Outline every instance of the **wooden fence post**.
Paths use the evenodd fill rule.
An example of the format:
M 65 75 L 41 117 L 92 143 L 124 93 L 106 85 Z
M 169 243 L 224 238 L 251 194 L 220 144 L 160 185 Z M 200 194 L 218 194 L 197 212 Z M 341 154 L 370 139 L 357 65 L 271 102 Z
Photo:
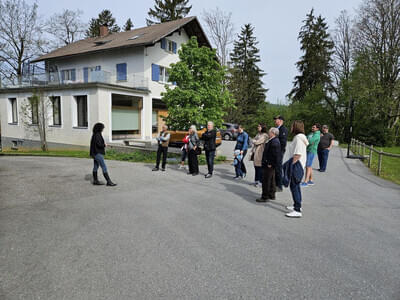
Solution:
M 372 156 L 373 152 L 372 147 L 373 149 L 373 145 L 371 145 L 370 152 L 369 152 L 368 167 L 369 169 L 371 166 Z
M 378 160 L 378 164 L 377 175 L 380 176 L 382 165 L 382 150 L 380 150 L 379 153 Z
M 365 154 L 365 143 L 362 143 L 362 155 L 364 158 Z

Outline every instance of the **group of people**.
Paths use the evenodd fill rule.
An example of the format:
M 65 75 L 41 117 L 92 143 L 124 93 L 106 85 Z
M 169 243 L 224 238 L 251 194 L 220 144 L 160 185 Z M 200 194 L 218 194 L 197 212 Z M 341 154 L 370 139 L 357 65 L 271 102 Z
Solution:
M 286 149 L 289 131 L 284 125 L 284 119 L 281 115 L 274 117 L 275 127 L 269 129 L 263 124 L 258 124 L 257 134 L 252 140 L 242 126 L 239 124 L 234 153 L 235 180 L 243 179 L 247 173 L 245 158 L 248 152 L 250 153 L 249 160 L 253 162 L 255 171 L 254 186 L 262 186 L 261 197 L 255 200 L 259 202 L 265 202 L 276 199 L 275 192 L 282 192 L 283 186 L 290 187 L 294 205 L 286 207 L 289 211 L 285 216 L 290 217 L 302 217 L 302 199 L 300 186 L 305 187 L 314 185 L 312 170 L 313 158 L 318 155 L 320 168 L 318 169 L 321 173 L 326 171 L 329 152 L 333 145 L 334 137 L 330 132 L 327 125 L 323 125 L 321 134 L 321 126 L 317 123 L 313 124 L 310 133 L 306 138 L 303 121 L 296 121 L 292 123 L 290 131 L 294 137 L 290 145 L 288 153 L 288 159 L 283 165 L 283 160 Z M 207 125 L 207 130 L 199 138 L 195 124 L 190 127 L 188 133 L 183 139 L 183 144 L 180 168 L 184 168 L 184 163 L 187 156 L 189 169 L 187 175 L 199 176 L 198 156 L 201 152 L 200 141 L 202 141 L 207 163 L 208 172 L 204 177 L 210 179 L 213 175 L 216 150 L 216 139 L 217 133 L 211 120 Z M 94 159 L 93 180 L 93 185 L 102 185 L 97 176 L 98 167 L 101 167 L 108 186 L 116 185 L 110 178 L 104 161 L 105 149 L 106 145 L 102 136 L 104 126 L 101 122 L 93 126 L 93 133 L 90 145 L 90 156 Z M 167 126 L 163 125 L 161 130 L 156 139 L 158 144 L 156 165 L 152 170 L 159 171 L 161 162 L 161 171 L 165 171 L 170 137 Z

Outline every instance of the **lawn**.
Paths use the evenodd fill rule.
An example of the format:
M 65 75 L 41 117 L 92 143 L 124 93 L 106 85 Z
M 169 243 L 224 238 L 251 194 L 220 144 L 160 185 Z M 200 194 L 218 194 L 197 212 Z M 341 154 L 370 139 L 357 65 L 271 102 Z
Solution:
M 400 158 L 383 156 L 382 161 L 381 177 L 392 181 L 400 185 Z M 388 153 L 400 154 L 400 147 L 376 147 L 375 150 L 381 150 Z M 375 175 L 377 170 L 378 164 L 378 154 L 374 152 L 372 157 L 371 168 L 374 171 Z M 370 150 L 366 150 L 366 154 L 368 154 Z M 367 165 L 368 160 L 364 161 Z
M 156 152 L 152 151 L 134 150 L 128 153 L 123 153 L 118 151 L 112 150 L 108 150 L 106 153 L 105 159 L 112 160 L 131 162 L 154 163 L 156 162 Z M 49 151 L 45 152 L 38 150 L 27 151 L 25 150 L 8 150 L 0 152 L 0 154 L 7 155 L 15 155 L 38 156 L 65 157 L 90 158 L 88 151 L 72 150 L 65 150 Z M 168 164 L 176 164 L 180 162 L 180 154 L 172 153 L 168 153 Z M 227 158 L 223 156 L 218 156 L 215 160 L 216 164 L 224 162 Z M 203 154 L 199 156 L 199 164 L 202 165 L 206 164 L 205 155 Z

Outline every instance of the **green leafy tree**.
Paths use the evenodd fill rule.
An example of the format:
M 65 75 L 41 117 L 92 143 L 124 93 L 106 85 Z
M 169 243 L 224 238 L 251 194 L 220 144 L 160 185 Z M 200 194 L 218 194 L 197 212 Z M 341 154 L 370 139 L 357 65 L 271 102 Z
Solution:
M 181 19 L 187 15 L 188 15 L 192 7 L 188 5 L 189 0 L 155 0 L 155 4 L 154 8 L 150 8 L 148 14 L 150 19 L 146 19 L 147 24 L 148 26 L 152 25 L 156 23 L 161 23 Z
M 125 24 L 123 28 L 124 31 L 129 31 L 133 29 L 134 25 L 131 19 L 132 18 L 128 18 L 128 19 Z
M 111 32 L 118 32 L 120 31 L 120 27 L 116 24 L 116 20 L 112 15 L 111 11 L 107 9 L 106 9 L 99 13 L 98 18 L 92 18 L 89 23 L 89 27 L 87 31 L 86 32 L 86 36 L 89 37 L 96 37 L 100 36 L 100 26 L 107 26 L 110 33 Z
M 331 79 L 330 75 L 331 67 L 331 57 L 333 53 L 334 44 L 330 38 L 327 24 L 322 16 L 314 17 L 314 10 L 312 9 L 310 13 L 307 15 L 298 37 L 301 44 L 301 50 L 305 53 L 296 64 L 297 68 L 300 73 L 301 74 L 295 77 L 294 86 L 288 96 L 294 101 L 299 101 L 303 100 L 307 93 L 311 91 L 318 86 L 325 88 L 329 86 Z
M 245 24 L 242 28 L 240 33 L 234 43 L 234 48 L 231 54 L 231 66 L 229 80 L 229 89 L 233 94 L 235 101 L 235 108 L 229 108 L 227 120 L 239 123 L 249 129 L 255 127 L 257 122 L 254 117 L 265 102 L 265 94 L 267 90 L 263 86 L 262 77 L 266 74 L 257 66 L 260 61 L 259 50 L 257 47 L 258 42 L 254 36 L 254 28 L 249 24 Z
M 179 52 L 180 61 L 175 64 L 171 64 L 169 72 L 169 80 L 176 83 L 176 87 L 172 88 L 166 84 L 166 92 L 162 94 L 163 100 L 167 106 L 168 110 L 168 115 L 165 119 L 167 124 L 174 129 L 183 129 L 187 128 L 192 124 L 199 125 L 204 124 L 208 121 L 213 121 L 217 127 L 221 125 L 227 108 L 231 106 L 233 102 L 230 94 L 226 89 L 223 83 L 226 73 L 225 69 L 217 62 L 215 50 L 205 47 L 199 47 L 196 37 L 192 37 L 187 44 L 183 44 Z

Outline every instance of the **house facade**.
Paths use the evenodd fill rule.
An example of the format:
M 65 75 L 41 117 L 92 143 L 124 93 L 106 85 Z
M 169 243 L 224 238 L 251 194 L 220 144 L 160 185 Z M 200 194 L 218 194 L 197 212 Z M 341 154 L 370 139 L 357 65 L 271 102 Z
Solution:
M 150 141 L 159 130 L 163 122 L 162 117 L 168 113 L 161 99 L 166 85 L 175 86 L 169 81 L 168 70 L 171 63 L 176 63 L 179 59 L 177 50 L 193 36 L 197 36 L 200 45 L 211 47 L 196 17 L 190 17 L 183 19 L 119 33 L 108 34 L 107 29 L 102 28 L 100 37 L 87 39 L 73 43 L 36 59 L 34 62 L 44 62 L 46 72 L 22 77 L 17 83 L 0 87 L 0 105 L 1 141 L 3 149 L 15 147 L 22 148 L 38 148 L 40 139 L 38 134 L 34 129 L 38 121 L 38 107 L 30 100 L 33 95 L 40 95 L 46 105 L 45 119 L 47 140 L 50 148 L 68 148 L 87 147 L 89 142 L 93 125 L 99 121 L 105 124 L 103 135 L 107 143 L 118 143 L 131 140 Z

